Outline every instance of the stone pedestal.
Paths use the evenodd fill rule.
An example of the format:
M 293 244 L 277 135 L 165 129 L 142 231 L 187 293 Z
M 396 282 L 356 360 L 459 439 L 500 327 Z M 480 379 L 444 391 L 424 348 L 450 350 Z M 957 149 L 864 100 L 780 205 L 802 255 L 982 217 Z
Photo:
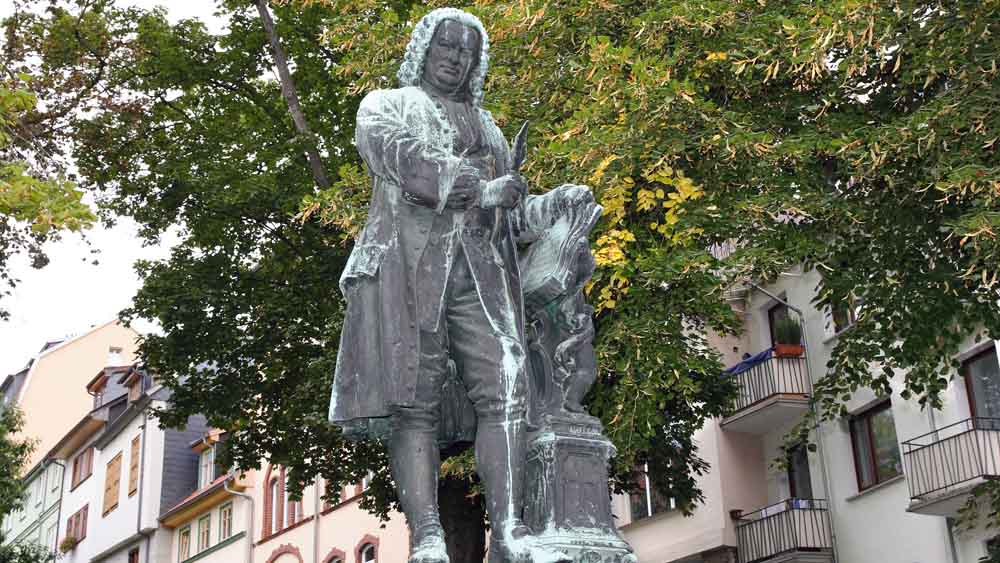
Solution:
M 575 563 L 637 563 L 632 550 L 619 535 L 612 517 L 608 479 L 608 460 L 616 451 L 611 442 L 602 435 L 602 428 L 598 419 L 582 413 L 567 413 L 559 415 L 546 415 L 541 429 L 529 436 L 526 476 L 525 522 L 544 545 L 561 550 L 572 556 Z

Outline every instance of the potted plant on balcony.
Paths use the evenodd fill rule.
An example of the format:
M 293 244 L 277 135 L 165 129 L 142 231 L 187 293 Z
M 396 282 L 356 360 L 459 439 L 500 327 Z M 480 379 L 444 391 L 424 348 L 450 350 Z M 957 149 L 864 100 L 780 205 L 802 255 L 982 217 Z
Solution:
M 776 357 L 783 358 L 794 358 L 801 357 L 804 352 L 804 347 L 802 344 L 802 329 L 799 323 L 795 319 L 789 318 L 780 319 L 775 325 L 774 330 L 774 353 Z
M 65 554 L 74 549 L 80 541 L 73 535 L 68 535 L 63 538 L 58 547 L 61 553 Z

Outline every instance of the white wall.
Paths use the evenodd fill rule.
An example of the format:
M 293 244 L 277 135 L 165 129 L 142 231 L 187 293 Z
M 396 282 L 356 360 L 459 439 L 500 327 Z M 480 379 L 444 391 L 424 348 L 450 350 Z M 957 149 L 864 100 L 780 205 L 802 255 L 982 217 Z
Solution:
M 73 462 L 77 455 L 91 445 L 94 441 L 90 441 L 74 452 L 64 461 L 66 468 L 63 474 L 63 495 L 57 544 L 67 536 L 67 526 L 69 518 L 89 503 L 86 536 L 73 550 L 62 555 L 61 563 L 88 563 L 92 556 L 98 552 L 96 546 L 98 542 L 94 539 L 94 535 L 100 515 L 100 506 L 103 490 L 103 482 L 99 483 L 96 475 L 97 457 L 95 452 L 94 472 L 74 489 L 71 490 L 72 484 L 72 470 Z
M 719 427 L 715 421 L 709 421 L 706 426 L 695 433 L 694 440 L 700 456 L 712 465 L 712 471 L 697 478 L 698 485 L 705 496 L 706 502 L 696 508 L 692 516 L 686 517 L 678 510 L 669 511 L 635 521 L 631 520 L 629 500 L 626 495 L 615 495 L 612 507 L 622 535 L 633 548 L 640 562 L 668 562 L 716 548 L 725 544 L 731 533 L 728 514 L 723 498 L 722 474 L 724 470 L 719 468 Z
M 59 528 L 59 542 L 66 536 L 68 518 L 88 503 L 87 537 L 73 550 L 63 556 L 65 563 L 87 563 L 95 556 L 138 534 L 140 530 L 149 531 L 158 528 L 159 504 L 164 442 L 164 433 L 153 418 L 149 418 L 143 434 L 144 416 L 140 414 L 134 418 L 100 450 L 95 450 L 92 475 L 73 491 L 69 491 L 73 458 L 82 448 L 66 461 L 67 467 L 63 480 L 65 493 Z M 118 505 L 106 515 L 102 514 L 104 493 L 108 464 L 118 453 L 122 453 L 120 487 L 118 493 Z M 129 497 L 129 470 L 131 462 L 131 440 L 140 435 L 140 454 L 146 456 L 140 464 L 139 489 Z M 142 539 L 118 550 L 106 562 L 126 557 L 131 545 L 140 545 L 141 560 L 145 562 L 146 541 Z M 138 519 L 140 499 L 142 499 L 142 519 Z M 159 539 L 154 537 L 154 548 Z
M 908 486 L 904 476 L 859 494 L 848 423 L 845 419 L 822 424 L 819 434 L 820 454 L 810 456 L 814 495 L 830 499 L 840 561 L 855 563 L 942 563 L 952 561 L 946 518 L 906 512 L 910 503 Z M 823 375 L 837 338 L 830 324 L 828 314 L 815 308 L 810 302 L 819 279 L 815 272 L 801 273 L 783 277 L 766 288 L 772 293 L 785 296 L 788 301 L 805 312 L 805 331 L 808 347 L 808 360 L 814 381 Z M 943 396 L 943 408 L 933 413 L 920 408 L 916 401 L 904 401 L 897 395 L 903 383 L 901 373 L 893 381 L 892 411 L 899 443 L 970 416 L 964 382 L 961 378 L 954 379 Z M 769 342 L 767 310 L 774 301 L 759 291 L 753 291 L 748 310 L 751 353 L 767 348 Z M 983 552 L 983 542 L 987 534 L 981 533 L 955 538 L 960 563 L 974 563 Z M 771 471 L 768 480 L 768 495 L 772 500 L 787 494 L 787 481 L 776 471 Z M 861 390 L 847 404 L 852 413 L 861 411 L 879 400 L 871 391 Z M 783 428 L 764 436 L 766 456 L 774 458 Z M 825 460 L 830 478 L 825 483 L 821 464 Z M 972 347 L 971 337 L 963 348 Z

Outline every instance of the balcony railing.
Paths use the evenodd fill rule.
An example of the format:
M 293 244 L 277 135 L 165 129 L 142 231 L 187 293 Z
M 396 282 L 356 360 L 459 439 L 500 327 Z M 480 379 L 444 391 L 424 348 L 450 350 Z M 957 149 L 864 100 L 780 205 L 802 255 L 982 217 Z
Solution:
M 905 470 L 912 500 L 921 501 L 958 490 L 979 480 L 1000 477 L 1000 418 L 970 418 L 904 442 L 903 447 Z
M 833 547 L 828 502 L 823 499 L 789 499 L 740 517 L 736 527 L 740 563 L 753 563 L 766 561 L 789 553 L 800 552 L 832 552 Z
M 773 396 L 785 394 L 805 396 L 809 394 L 809 380 L 804 357 L 793 358 L 771 357 L 752 366 L 745 370 L 734 375 L 737 381 L 739 392 L 734 404 L 734 412 L 748 408 Z

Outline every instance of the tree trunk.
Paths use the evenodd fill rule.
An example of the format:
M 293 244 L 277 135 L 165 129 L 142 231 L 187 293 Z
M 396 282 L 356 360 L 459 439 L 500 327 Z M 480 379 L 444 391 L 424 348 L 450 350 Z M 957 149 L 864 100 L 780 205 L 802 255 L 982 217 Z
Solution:
M 255 0 L 261 18 L 264 29 L 270 43 L 278 73 L 282 94 L 287 104 L 297 131 L 306 139 L 307 144 L 306 153 L 311 169 L 314 180 L 318 186 L 325 189 L 331 186 L 322 160 L 320 156 L 313 136 L 301 108 L 294 83 L 289 71 L 285 54 L 281 45 L 265 0 Z
M 440 480 L 438 494 L 441 520 L 445 533 L 448 554 L 451 563 L 483 563 L 486 552 L 485 510 L 481 495 L 469 497 L 469 483 L 465 480 L 447 477 Z

